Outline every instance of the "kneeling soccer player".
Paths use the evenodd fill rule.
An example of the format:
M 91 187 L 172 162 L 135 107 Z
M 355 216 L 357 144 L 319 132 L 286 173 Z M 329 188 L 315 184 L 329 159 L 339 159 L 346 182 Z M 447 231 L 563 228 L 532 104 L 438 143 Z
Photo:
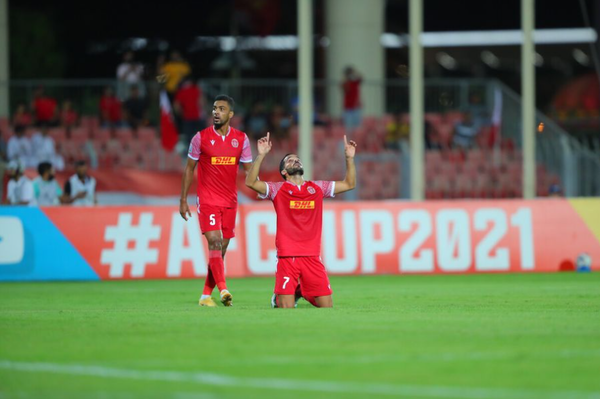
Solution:
M 332 292 L 326 271 L 320 257 L 323 207 L 323 199 L 332 197 L 336 194 L 352 190 L 356 184 L 356 173 L 354 161 L 356 146 L 354 141 L 348 142 L 344 136 L 346 163 L 347 172 L 344 181 L 305 181 L 302 176 L 304 172 L 302 163 L 296 154 L 288 154 L 281 160 L 279 170 L 285 182 L 265 182 L 258 180 L 260 166 L 265 157 L 271 149 L 270 134 L 257 141 L 258 155 L 246 177 L 246 185 L 259 193 L 259 198 L 272 200 L 277 216 L 277 224 L 276 243 L 278 260 L 274 293 L 275 294 L 274 307 L 291 308 L 295 307 L 295 295 L 299 281 L 301 288 L 301 295 L 315 307 L 333 307 Z

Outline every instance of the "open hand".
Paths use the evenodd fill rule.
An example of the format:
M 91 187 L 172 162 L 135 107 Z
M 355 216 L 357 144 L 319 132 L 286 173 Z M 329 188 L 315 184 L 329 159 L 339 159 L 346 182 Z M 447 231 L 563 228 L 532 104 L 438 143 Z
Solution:
M 345 134 L 344 136 L 344 140 L 345 154 L 346 158 L 354 158 L 357 145 L 355 141 L 351 140 L 348 142 Z
M 180 214 L 183 219 L 187 221 L 189 216 L 191 218 L 192 215 L 188 205 L 187 202 L 182 200 L 181 202 L 180 200 Z
M 259 155 L 265 155 L 270 151 L 272 147 L 272 143 L 270 141 L 270 134 L 268 131 L 266 137 L 264 137 L 258 140 L 257 144 L 258 152 Z

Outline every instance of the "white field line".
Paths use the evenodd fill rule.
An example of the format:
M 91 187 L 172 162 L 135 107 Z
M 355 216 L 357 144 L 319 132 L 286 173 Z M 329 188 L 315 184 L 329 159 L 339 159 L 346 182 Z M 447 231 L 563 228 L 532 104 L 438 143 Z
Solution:
M 520 359 L 538 360 L 557 359 L 586 358 L 600 357 L 600 350 L 564 350 L 555 352 L 482 352 L 414 354 L 396 354 L 367 356 L 329 356 L 322 358 L 295 356 L 276 356 L 258 357 L 252 360 L 252 364 L 300 364 L 304 365 L 317 364 L 335 364 L 344 363 L 363 364 L 411 362 L 445 362 L 468 361 L 500 361 Z
M 306 391 L 340 393 L 367 394 L 371 395 L 376 394 L 403 397 L 410 397 L 482 399 L 527 399 L 534 398 L 557 399 L 600 399 L 600 392 L 564 391 L 553 391 L 522 389 L 484 388 L 406 385 L 379 383 L 361 383 L 336 381 L 297 380 L 270 378 L 252 378 L 238 377 L 202 372 L 188 372 L 157 370 L 137 370 L 86 365 L 30 362 L 19 362 L 4 360 L 0 360 L 0 369 L 27 372 L 39 372 L 86 376 L 138 380 L 193 383 L 208 385 L 228 387 L 239 387 L 293 391 Z

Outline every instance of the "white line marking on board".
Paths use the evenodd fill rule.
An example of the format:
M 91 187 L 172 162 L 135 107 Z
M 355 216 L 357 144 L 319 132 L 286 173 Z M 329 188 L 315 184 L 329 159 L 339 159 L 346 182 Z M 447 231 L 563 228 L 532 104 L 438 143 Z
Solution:
M 376 383 L 364 383 L 335 381 L 298 380 L 271 378 L 254 378 L 238 377 L 202 372 L 188 372 L 157 370 L 137 370 L 88 365 L 9 361 L 0 359 L 0 369 L 27 372 L 41 372 L 98 377 L 155 381 L 198 383 L 208 385 L 296 391 L 314 391 L 318 392 L 375 394 L 404 397 L 458 398 L 511 399 L 527 399 L 531 398 L 562 399 L 567 398 L 600 399 L 600 392 L 564 391 L 553 391 L 522 389 L 485 388 L 438 386 L 424 386 Z

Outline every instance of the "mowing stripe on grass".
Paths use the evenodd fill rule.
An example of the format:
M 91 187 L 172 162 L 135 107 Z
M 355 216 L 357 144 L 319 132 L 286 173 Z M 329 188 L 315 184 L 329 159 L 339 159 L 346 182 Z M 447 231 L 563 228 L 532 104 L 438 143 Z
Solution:
M 0 360 L 0 369 L 28 372 L 42 372 L 110 378 L 173 382 L 199 383 L 207 385 L 231 387 L 241 387 L 295 391 L 314 391 L 318 392 L 375 394 L 404 397 L 461 398 L 504 399 L 527 399 L 531 398 L 562 399 L 566 398 L 589 399 L 600 399 L 600 392 L 560 391 L 551 391 L 516 389 L 429 386 L 419 386 L 378 383 L 364 383 L 305 380 L 298 380 L 267 378 L 250 378 L 238 377 L 202 372 L 188 372 L 157 370 L 136 370 L 86 365 L 31 362 L 17 362 L 6 360 Z

